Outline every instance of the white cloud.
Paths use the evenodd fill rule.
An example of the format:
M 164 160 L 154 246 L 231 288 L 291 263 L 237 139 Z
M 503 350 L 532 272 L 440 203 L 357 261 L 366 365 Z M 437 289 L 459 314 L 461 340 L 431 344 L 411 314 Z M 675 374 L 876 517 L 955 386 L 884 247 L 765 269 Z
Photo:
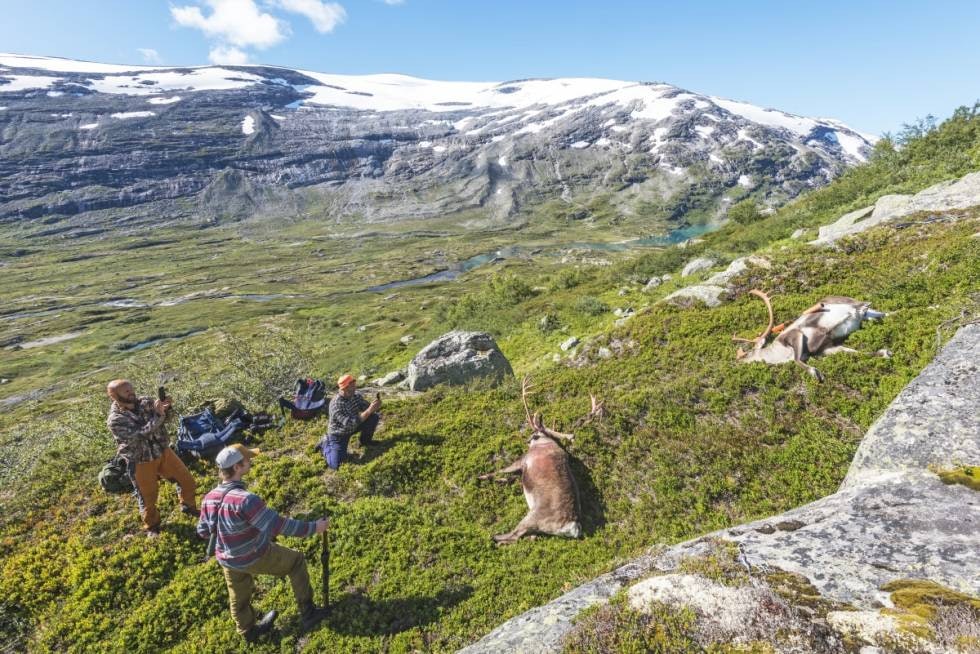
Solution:
M 249 63 L 249 54 L 233 46 L 220 45 L 212 48 L 209 52 L 209 61 L 214 64 L 235 65 L 244 65 Z
M 149 48 L 137 48 L 138 51 L 146 63 L 154 64 L 158 64 L 162 63 L 162 59 L 159 53 L 155 49 Z
M 288 24 L 259 9 L 253 0 L 204 0 L 206 5 L 213 11 L 206 17 L 199 6 L 174 6 L 170 8 L 171 14 L 178 25 L 201 30 L 208 36 L 221 41 L 226 44 L 212 49 L 210 56 L 214 57 L 216 52 L 239 57 L 248 56 L 238 48 L 245 47 L 268 48 L 282 41 L 287 37 L 289 30 Z
M 404 3 L 404 0 L 384 0 L 384 3 L 388 5 L 399 5 Z
M 273 5 L 287 11 L 300 14 L 308 18 L 313 24 L 316 30 L 321 33 L 329 33 L 346 18 L 346 11 L 340 4 L 323 2 L 319 0 L 273 0 Z

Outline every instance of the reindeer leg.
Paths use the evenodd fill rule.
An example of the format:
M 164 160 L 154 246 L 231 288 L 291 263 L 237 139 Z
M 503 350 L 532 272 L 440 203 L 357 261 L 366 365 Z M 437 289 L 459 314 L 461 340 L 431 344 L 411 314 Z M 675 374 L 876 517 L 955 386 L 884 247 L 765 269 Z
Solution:
M 533 516 L 532 512 L 529 512 L 510 533 L 493 535 L 492 540 L 499 545 L 505 545 L 514 543 L 529 532 L 536 531 L 536 521 Z
M 824 378 L 822 374 L 814 367 L 804 362 L 809 357 L 810 351 L 808 348 L 807 339 L 802 331 L 794 331 L 785 342 L 793 349 L 794 355 L 794 363 L 802 367 L 813 377 L 818 381 L 822 382 Z
M 840 353 L 866 354 L 853 348 L 848 347 L 843 345 L 837 345 L 828 347 L 822 350 L 821 355 L 830 355 Z
M 892 352 L 887 349 L 880 349 L 872 353 L 866 352 L 845 346 L 841 345 L 837 345 L 825 349 L 820 353 L 823 355 L 827 355 L 845 352 L 850 353 L 859 354 L 865 356 L 887 358 L 891 358 Z
M 523 456 L 510 465 L 498 471 L 477 476 L 477 480 L 491 480 L 500 483 L 507 483 L 515 478 L 500 479 L 500 476 L 514 475 L 515 474 L 521 472 L 523 466 L 524 458 Z

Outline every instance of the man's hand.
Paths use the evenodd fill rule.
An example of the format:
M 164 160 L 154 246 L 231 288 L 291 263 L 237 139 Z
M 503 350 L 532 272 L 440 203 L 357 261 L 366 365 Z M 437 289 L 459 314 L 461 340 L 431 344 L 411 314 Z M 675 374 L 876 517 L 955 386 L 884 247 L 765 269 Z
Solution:
M 160 416 L 165 416 L 170 409 L 172 405 L 172 400 L 168 398 L 164 400 L 154 400 L 154 406 L 155 412 Z
M 378 411 L 381 406 L 381 402 L 380 398 L 377 398 L 370 403 L 370 404 L 360 415 L 362 421 L 366 419 Z
M 325 517 L 316 521 L 316 534 L 323 534 L 327 529 L 329 525 L 329 517 Z

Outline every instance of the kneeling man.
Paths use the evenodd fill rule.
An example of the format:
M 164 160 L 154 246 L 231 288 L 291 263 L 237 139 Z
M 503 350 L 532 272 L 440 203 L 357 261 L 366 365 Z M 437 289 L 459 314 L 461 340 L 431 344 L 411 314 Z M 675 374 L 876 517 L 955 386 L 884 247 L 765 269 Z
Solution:
M 339 391 L 329 404 L 329 418 L 327 434 L 317 447 L 324 457 L 328 466 L 335 471 L 347 457 L 347 448 L 350 440 L 354 433 L 360 433 L 359 441 L 363 447 L 373 443 L 373 435 L 380 421 L 380 416 L 377 412 L 381 405 L 380 396 L 369 403 L 361 394 L 356 392 L 356 381 L 352 375 L 346 374 L 339 378 L 338 383 Z

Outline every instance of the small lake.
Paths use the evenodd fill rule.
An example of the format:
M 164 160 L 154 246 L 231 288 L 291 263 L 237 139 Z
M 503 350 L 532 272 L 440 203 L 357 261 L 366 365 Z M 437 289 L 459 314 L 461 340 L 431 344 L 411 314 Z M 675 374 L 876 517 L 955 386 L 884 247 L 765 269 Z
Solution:
M 517 245 L 510 245 L 489 253 L 477 255 L 439 271 L 420 277 L 395 281 L 366 288 L 371 292 L 381 292 L 411 286 L 452 281 L 469 271 L 488 263 L 518 256 L 533 256 L 544 251 L 541 247 L 529 248 Z M 674 230 L 665 235 L 652 236 L 612 243 L 600 242 L 576 242 L 552 246 L 549 250 L 565 251 L 570 250 L 589 250 L 617 252 L 646 247 L 663 247 L 677 244 L 698 236 L 714 229 L 714 225 L 694 225 Z

